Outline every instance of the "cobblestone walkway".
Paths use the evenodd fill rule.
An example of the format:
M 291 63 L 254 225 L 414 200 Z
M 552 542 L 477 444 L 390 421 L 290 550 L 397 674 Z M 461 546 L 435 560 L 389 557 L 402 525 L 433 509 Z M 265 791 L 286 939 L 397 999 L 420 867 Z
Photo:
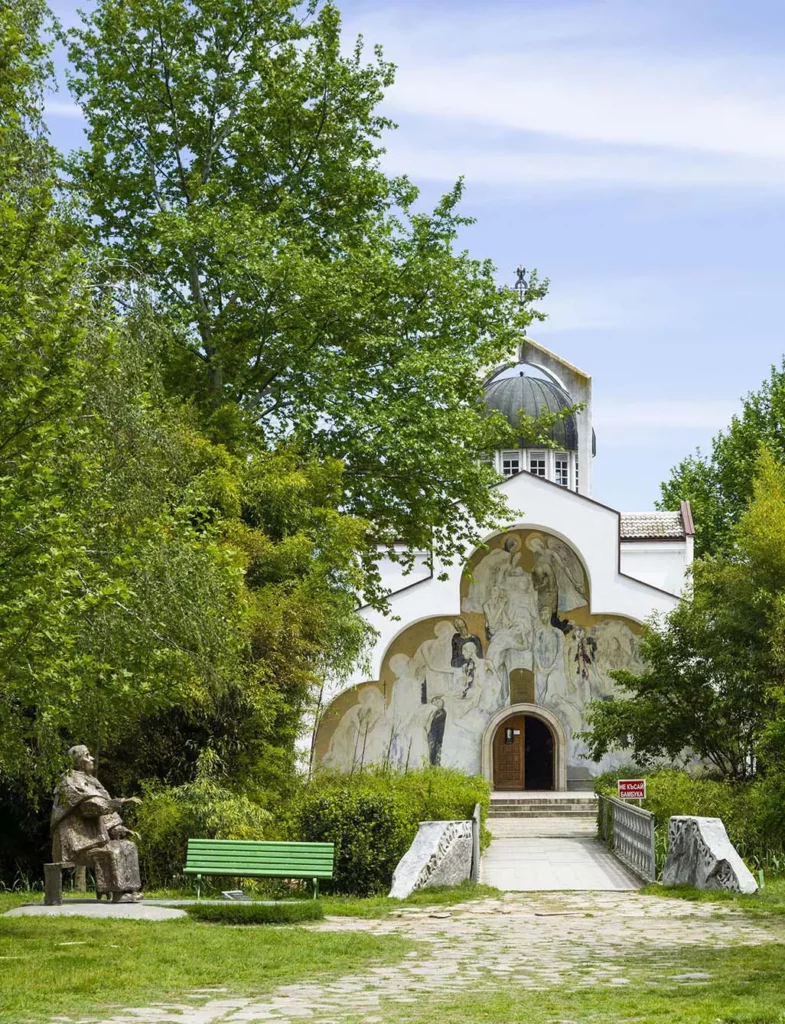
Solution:
M 288 1024 L 300 1021 L 381 1024 L 386 1018 L 385 1009 L 452 995 L 465 986 L 476 1000 L 484 989 L 495 990 L 503 978 L 526 990 L 545 989 L 563 983 L 573 987 L 633 984 L 636 980 L 635 951 L 645 951 L 650 973 L 654 956 L 658 978 L 687 986 L 704 985 L 710 976 L 703 973 L 680 973 L 680 951 L 691 946 L 719 948 L 783 940 L 781 924 L 753 920 L 716 904 L 696 904 L 630 893 L 586 892 L 578 893 L 508 893 L 502 899 L 474 901 L 447 909 L 407 909 L 378 921 L 332 918 L 311 927 L 339 931 L 366 930 L 376 935 L 397 934 L 419 941 L 423 949 L 390 966 L 376 962 L 354 974 L 329 981 L 287 985 L 262 998 L 233 998 L 230 989 L 199 990 L 180 1002 L 123 1011 L 110 1017 L 89 1018 L 91 1024 L 256 1024 L 271 1021 Z

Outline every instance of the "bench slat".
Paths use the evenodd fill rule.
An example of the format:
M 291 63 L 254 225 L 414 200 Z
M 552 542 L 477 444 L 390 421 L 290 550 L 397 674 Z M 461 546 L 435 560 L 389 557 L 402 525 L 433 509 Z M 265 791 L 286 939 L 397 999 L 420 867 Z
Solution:
M 253 864 L 246 862 L 189 862 L 184 867 L 190 871 L 205 873 L 213 872 L 227 874 L 237 874 L 246 871 L 262 872 L 267 871 L 285 871 L 305 873 L 309 872 L 320 873 L 332 873 L 335 865 L 315 864 Z
M 209 875 L 221 877 L 328 879 L 333 878 L 334 862 L 334 843 L 293 843 L 268 841 L 189 839 L 187 856 L 184 874 L 197 875 Z
M 268 861 L 293 862 L 308 861 L 331 862 L 334 858 L 333 853 L 319 853 L 315 854 L 262 851 L 228 851 L 188 850 L 188 860 L 197 859 L 223 860 L 228 859 L 240 859 L 250 861 Z
M 334 849 L 334 843 L 306 843 L 242 840 L 221 840 L 199 839 L 188 839 L 188 847 L 199 847 L 218 848 L 223 847 L 240 848 L 244 847 L 255 848 L 277 848 L 289 850 L 324 851 Z
M 188 868 L 207 870 L 232 869 L 245 868 L 256 870 L 297 870 L 306 871 L 310 870 L 331 871 L 334 867 L 333 862 L 273 862 L 238 860 L 224 860 L 220 861 L 208 860 L 194 860 L 190 859 L 185 863 Z
M 319 852 L 315 853 L 280 851 L 235 851 L 227 850 L 213 851 L 206 849 L 191 850 L 187 851 L 189 859 L 193 857 L 207 857 L 221 859 L 229 857 L 240 857 L 247 859 L 282 860 L 286 859 L 297 860 L 333 860 L 333 852 Z
M 332 879 L 332 871 L 314 870 L 310 871 L 296 870 L 252 870 L 238 868 L 234 870 L 227 868 L 223 868 L 219 871 L 200 868 L 190 868 L 186 867 L 183 871 L 184 874 L 201 875 L 208 875 L 222 877 L 237 877 L 304 878 L 308 879 L 315 878 Z

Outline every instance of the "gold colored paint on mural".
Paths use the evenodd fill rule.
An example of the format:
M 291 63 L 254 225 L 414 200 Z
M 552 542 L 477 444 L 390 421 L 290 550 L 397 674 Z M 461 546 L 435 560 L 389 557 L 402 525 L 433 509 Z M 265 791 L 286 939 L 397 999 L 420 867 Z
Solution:
M 383 657 L 379 682 L 363 683 L 341 694 L 328 708 L 318 730 L 315 745 L 316 761 L 348 770 L 374 762 L 402 768 L 428 763 L 458 767 L 471 772 L 479 771 L 480 739 L 486 724 L 503 707 L 518 704 L 540 705 L 558 718 L 569 740 L 568 760 L 577 777 L 586 777 L 581 761 L 585 747 L 578 738 L 586 725 L 583 709 L 588 701 L 612 694 L 614 685 L 610 673 L 619 669 L 641 671 L 636 642 L 641 626 L 623 616 L 591 613 L 589 579 L 583 561 L 567 543 L 546 531 L 520 528 L 501 533 L 471 555 L 460 583 L 460 610 L 414 622 L 393 639 Z

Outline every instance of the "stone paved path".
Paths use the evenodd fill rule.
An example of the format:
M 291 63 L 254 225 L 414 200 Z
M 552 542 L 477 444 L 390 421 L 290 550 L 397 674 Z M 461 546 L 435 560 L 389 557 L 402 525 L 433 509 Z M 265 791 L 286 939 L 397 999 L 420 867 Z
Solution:
M 487 823 L 494 840 L 481 860 L 481 882 L 505 891 L 637 890 L 642 883 L 618 861 L 596 837 L 595 821 L 564 817 L 552 816 L 545 818 L 489 818 Z
M 652 970 L 652 957 L 656 958 L 656 974 L 665 984 L 704 985 L 711 975 L 686 972 L 680 965 L 680 953 L 691 946 L 718 949 L 783 940 L 783 926 L 777 921 L 753 920 L 717 904 L 693 903 L 631 893 L 584 892 L 580 893 L 508 893 L 502 898 L 473 901 L 445 910 L 439 908 L 407 909 L 377 921 L 334 918 L 310 927 L 338 931 L 366 930 L 376 935 L 399 934 L 421 943 L 421 952 L 410 952 L 401 963 L 368 965 L 355 974 L 328 981 L 288 985 L 259 998 L 234 998 L 230 989 L 199 990 L 177 1004 L 161 1004 L 89 1020 L 93 1024 L 283 1024 L 307 1021 L 313 1024 L 380 1024 L 392 1014 L 426 1001 L 453 996 L 464 987 L 474 1000 L 497 988 L 502 978 L 522 989 L 541 990 L 562 984 L 572 987 L 634 985 L 641 970 Z M 636 953 L 648 955 L 645 967 Z

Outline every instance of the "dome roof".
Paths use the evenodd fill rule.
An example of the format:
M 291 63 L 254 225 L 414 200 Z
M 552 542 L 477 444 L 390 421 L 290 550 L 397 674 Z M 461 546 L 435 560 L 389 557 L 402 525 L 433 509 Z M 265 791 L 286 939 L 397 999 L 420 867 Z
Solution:
M 554 413 L 573 403 L 568 393 L 554 382 L 538 377 L 529 376 L 520 371 L 515 376 L 493 378 L 485 387 L 487 409 L 501 412 L 512 426 L 518 425 L 518 416 L 521 411 L 534 418 L 544 412 Z M 549 431 L 549 438 L 561 449 L 571 451 L 578 450 L 578 433 L 574 415 L 570 414 L 555 423 Z M 533 445 L 521 441 L 521 447 L 529 447 Z

